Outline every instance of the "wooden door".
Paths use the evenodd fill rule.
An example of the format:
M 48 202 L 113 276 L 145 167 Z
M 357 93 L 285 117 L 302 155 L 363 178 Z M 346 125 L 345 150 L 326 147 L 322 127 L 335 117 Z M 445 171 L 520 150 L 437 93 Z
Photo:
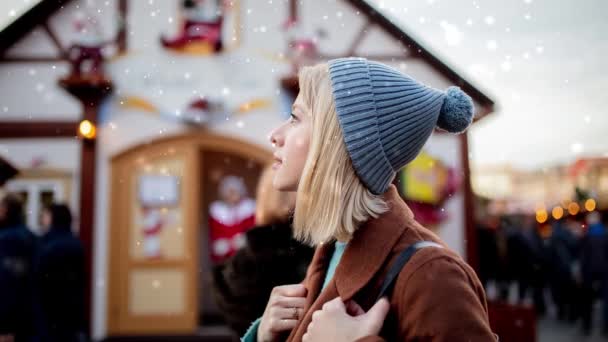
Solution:
M 111 181 L 112 189 L 110 208 L 110 247 L 108 327 L 111 334 L 192 333 L 198 326 L 197 283 L 198 247 L 196 243 L 198 239 L 199 177 L 198 147 L 178 141 L 170 141 L 137 149 L 113 160 Z

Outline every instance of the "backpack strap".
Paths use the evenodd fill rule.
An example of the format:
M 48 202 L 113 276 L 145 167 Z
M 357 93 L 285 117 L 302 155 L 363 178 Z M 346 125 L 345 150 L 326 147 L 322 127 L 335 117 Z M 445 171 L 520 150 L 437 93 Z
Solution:
M 399 274 L 403 268 L 411 258 L 418 250 L 429 247 L 443 248 L 443 246 L 434 242 L 428 241 L 420 241 L 411 245 L 400 253 L 392 265 L 386 276 L 384 280 L 379 294 L 376 300 L 377 301 L 383 297 L 391 294 L 395 282 Z

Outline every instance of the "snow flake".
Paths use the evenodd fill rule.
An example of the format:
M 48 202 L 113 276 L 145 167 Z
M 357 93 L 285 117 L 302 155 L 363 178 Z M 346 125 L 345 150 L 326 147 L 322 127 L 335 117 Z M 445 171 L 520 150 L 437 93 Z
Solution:
M 498 45 L 496 41 L 494 40 L 488 40 L 486 44 L 487 49 L 493 51 L 497 49 Z

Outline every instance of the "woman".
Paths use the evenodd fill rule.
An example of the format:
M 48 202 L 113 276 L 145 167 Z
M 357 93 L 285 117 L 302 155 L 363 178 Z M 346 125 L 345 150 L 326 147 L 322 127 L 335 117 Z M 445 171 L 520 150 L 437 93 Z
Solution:
M 458 255 L 447 248 L 436 235 L 419 225 L 391 183 L 397 171 L 414 159 L 436 127 L 455 133 L 463 132 L 473 120 L 472 100 L 458 88 L 452 87 L 445 92 L 427 87 L 385 65 L 358 58 L 346 58 L 303 69 L 299 76 L 300 92 L 294 104 L 291 119 L 270 133 L 276 157 L 274 187 L 283 191 L 297 191 L 294 225 L 295 238 L 318 247 L 303 283 L 274 288 L 263 315 L 244 336 L 244 340 L 273 341 L 284 339 L 286 333 L 289 341 L 492 341 L 496 338 L 490 330 L 484 291 L 475 273 Z M 420 249 L 398 274 L 392 295 L 377 301 L 381 286 L 394 260 L 402 251 L 423 240 L 432 247 Z
M 268 166 L 261 175 L 257 188 L 255 220 L 258 226 L 246 232 L 246 246 L 240 250 L 224 264 L 218 265 L 214 272 L 214 294 L 219 307 L 231 328 L 240 335 L 246 331 L 252 321 L 263 313 L 273 287 L 300 281 L 304 278 L 308 266 L 312 257 L 313 251 L 310 247 L 302 244 L 292 238 L 291 217 L 295 203 L 295 193 L 277 191 L 272 186 L 274 171 Z

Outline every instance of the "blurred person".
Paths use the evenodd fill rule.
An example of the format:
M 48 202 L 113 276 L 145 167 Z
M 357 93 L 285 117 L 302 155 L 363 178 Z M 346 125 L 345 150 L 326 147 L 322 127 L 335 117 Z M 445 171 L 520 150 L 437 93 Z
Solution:
M 498 219 L 493 215 L 488 215 L 488 217 L 477 223 L 477 227 L 479 259 L 479 271 L 480 279 L 485 289 L 487 289 L 489 281 L 497 281 L 497 270 L 499 266 L 497 240 Z
M 510 244 L 512 244 L 512 237 L 514 233 L 514 230 L 511 218 L 503 214 L 499 219 L 498 228 L 496 234 L 497 260 L 496 279 L 497 283 L 498 299 L 501 301 L 505 301 L 509 300 L 512 281 L 514 280 L 513 252 L 510 249 Z
M 576 298 L 576 288 L 574 268 L 577 263 L 579 248 L 577 238 L 567 227 L 564 221 L 553 221 L 551 237 L 549 239 L 548 254 L 549 266 L 549 285 L 551 292 L 553 301 L 557 310 L 557 318 L 560 320 L 573 319 L 576 312 L 575 302 Z
M 257 188 L 255 220 L 258 225 L 245 233 L 246 245 L 224 264 L 216 268 L 214 274 L 214 292 L 217 303 L 227 322 L 234 331 L 242 335 L 256 318 L 262 315 L 272 289 L 276 286 L 300 282 L 304 278 L 314 250 L 292 238 L 291 217 L 295 203 L 295 193 L 276 191 L 272 185 L 274 171 L 268 166 L 262 173 Z
M 530 291 L 537 315 L 542 316 L 545 314 L 546 308 L 544 299 L 545 277 L 547 257 L 547 253 L 540 236 L 536 228 L 536 223 L 534 217 L 526 216 L 519 221 L 519 229 L 512 237 L 512 249 L 513 260 L 518 287 L 518 297 L 520 303 L 523 303 L 527 298 Z
M 36 318 L 37 332 L 35 341 L 61 342 L 82 341 L 86 327 L 85 316 L 85 288 L 86 284 L 84 250 L 82 243 L 75 235 L 72 230 L 72 217 L 69 207 L 64 204 L 53 204 L 44 208 L 41 215 L 41 221 L 44 234 L 41 238 L 40 249 L 36 256 L 35 270 Z
M 16 195 L 8 193 L 0 202 L 0 337 L 8 341 L 13 340 L 17 342 L 30 340 L 34 322 L 32 296 L 32 276 L 33 260 L 36 247 L 36 237 L 25 225 L 22 200 Z
M 601 221 L 600 213 L 592 212 L 587 215 L 586 220 L 588 227 L 587 233 L 584 237 L 581 246 L 582 297 L 583 297 L 581 310 L 582 318 L 582 325 L 583 333 L 587 335 L 591 333 L 593 317 L 593 304 L 598 293 L 599 293 L 603 305 L 602 330 L 604 334 L 608 333 L 608 290 L 607 286 L 608 274 L 608 236 L 605 227 Z

